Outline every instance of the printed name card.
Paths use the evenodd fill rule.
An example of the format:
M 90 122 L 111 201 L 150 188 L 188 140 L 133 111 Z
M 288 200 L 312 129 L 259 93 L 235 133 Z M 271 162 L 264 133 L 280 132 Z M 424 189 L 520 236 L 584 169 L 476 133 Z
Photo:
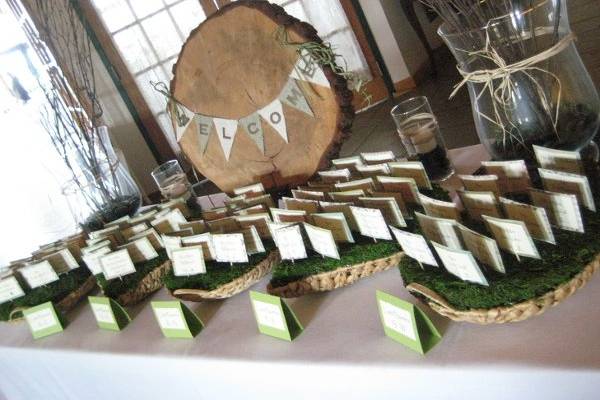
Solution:
M 215 208 L 217 209 L 206 210 L 202 211 L 202 217 L 206 222 L 227 217 L 229 213 L 228 209 L 226 208 Z
M 27 322 L 34 339 L 39 339 L 54 334 L 58 333 L 63 331 L 65 322 L 59 314 L 52 303 L 53 302 L 48 302 L 23 310 L 23 315 Z
M 136 272 L 135 267 L 127 250 L 123 249 L 101 256 L 100 261 L 101 267 L 106 280 L 117 278 Z
M 70 251 L 66 247 L 54 253 L 44 257 L 44 261 L 45 260 L 49 261 L 52 266 L 58 274 L 66 273 L 71 270 L 79 267 L 79 265 L 75 259 Z
M 350 209 L 350 206 L 352 206 L 352 203 L 342 202 L 320 202 L 319 204 L 322 210 L 326 213 L 342 213 L 344 216 L 351 230 L 356 231 L 358 230 L 358 227 Z
M 339 212 L 334 212 L 332 213 L 325 213 L 313 214 L 312 219 L 315 226 L 331 231 L 332 234 L 335 241 L 341 243 L 355 243 L 349 226 L 343 213 Z
M 250 297 L 252 306 L 259 332 L 266 335 L 285 340 L 291 341 L 297 337 L 304 329 L 293 312 L 281 298 L 263 293 L 250 291 Z
M 367 197 L 362 197 L 358 199 L 363 207 L 368 208 L 376 209 L 380 210 L 386 222 L 390 225 L 397 227 L 405 227 L 407 226 L 400 209 L 394 197 L 385 198 Z
M 157 210 L 152 210 L 145 213 L 142 213 L 134 217 L 131 217 L 129 221 L 130 224 L 133 225 L 144 222 L 148 222 L 152 220 L 158 212 Z
M 389 229 L 391 229 L 397 241 L 406 255 L 416 260 L 421 266 L 423 268 L 422 264 L 425 264 L 437 267 L 439 266 L 427 243 L 426 239 L 421 235 L 408 232 L 392 227 Z
M 212 233 L 229 233 L 238 230 L 239 226 L 237 222 L 236 217 L 231 216 L 227 217 L 209 221 L 207 222 L 209 229 Z
M 264 204 L 259 204 L 255 206 L 248 207 L 234 211 L 233 215 L 238 216 L 242 216 L 258 214 L 262 214 L 268 211 Z
M 100 263 L 100 258 L 105 255 L 113 251 L 107 246 L 99 248 L 92 252 L 87 253 L 82 256 L 83 260 L 87 267 L 93 275 L 97 275 L 102 273 L 102 267 Z
M 399 208 L 403 218 L 407 219 L 411 219 L 412 217 L 411 213 L 409 212 L 403 197 L 402 193 L 396 192 L 389 192 L 373 191 L 368 192 L 372 198 L 391 198 L 395 199 L 396 203 Z
M 300 210 L 289 210 L 277 208 L 271 208 L 270 211 L 274 222 L 281 223 L 290 223 L 307 222 L 307 215 L 306 211 Z
M 351 176 L 351 171 L 347 167 L 342 169 L 333 170 L 327 171 L 319 171 L 318 174 L 322 182 L 327 183 L 333 183 L 346 182 L 350 180 Z
M 247 207 L 251 207 L 257 205 L 263 205 L 267 208 L 272 207 L 274 207 L 274 202 L 270 194 L 267 194 L 263 195 L 249 198 L 247 197 L 245 201 L 245 203 Z
M 373 178 L 377 176 L 386 175 L 390 174 L 389 168 L 387 164 L 372 164 L 374 165 L 357 166 L 357 171 L 365 178 Z
M 292 192 L 292 196 L 297 199 L 312 200 L 320 201 L 325 200 L 325 193 L 321 191 L 310 191 L 306 190 L 292 189 L 291 192 Z
M 500 273 L 505 273 L 505 269 L 502 257 L 497 244 L 495 240 L 472 230 L 460 224 L 458 227 L 466 247 L 473 255 L 478 260 L 485 265 Z
M 272 221 L 268 213 L 260 213 L 260 214 L 256 214 L 241 216 L 236 217 L 238 223 L 241 228 L 247 228 L 251 226 L 255 227 L 260 237 L 264 239 L 267 238 L 271 238 L 271 234 L 267 224 Z
M 161 238 L 157 232 L 157 231 L 152 228 L 150 228 L 145 231 L 141 232 L 130 238 L 130 241 L 138 239 L 144 237 L 148 238 L 148 239 L 156 251 L 164 248 L 164 245 Z
M 501 197 L 500 200 L 507 218 L 515 220 L 519 220 L 524 222 L 529 232 L 533 238 L 554 244 L 556 243 L 547 214 L 544 208 L 534 206 L 527 204 L 514 201 Z
M 182 238 L 178 236 L 171 236 L 163 235 L 162 239 L 168 258 L 170 259 L 173 250 L 182 247 Z
M 463 185 L 465 190 L 469 191 L 478 192 L 493 192 L 498 198 L 501 194 L 498 182 L 498 177 L 495 175 L 458 175 Z
M 420 161 L 407 161 L 403 162 L 396 162 L 388 164 L 392 176 L 397 177 L 410 178 L 414 179 L 415 183 L 419 188 L 428 189 L 432 189 L 431 183 L 423 165 Z
M 212 235 L 215 252 L 215 256 L 217 262 L 240 263 L 248 263 L 249 259 L 246 250 L 243 233 L 234 233 L 232 234 L 216 234 Z
M 19 272 L 23 277 L 30 288 L 33 289 L 37 287 L 43 286 L 53 282 L 59 280 L 59 278 L 56 272 L 48 261 L 43 261 L 38 263 L 27 265 L 19 270 Z
M 359 198 L 365 196 L 365 191 L 361 189 L 357 190 L 351 190 L 339 192 L 330 192 L 329 195 L 334 202 L 347 202 L 357 204 Z
M 145 223 L 140 223 L 135 225 L 134 225 L 122 230 L 121 233 L 123 236 L 125 240 L 129 240 L 132 237 L 139 233 L 143 232 L 149 228 L 149 225 Z
M 330 230 L 325 229 L 305 223 L 304 227 L 310 242 L 312 249 L 324 257 L 328 257 L 336 259 L 340 259 L 340 257 L 338 249 L 332 233 Z
M 0 304 L 2 304 L 24 296 L 25 294 L 23 290 L 17 280 L 14 276 L 11 276 L 0 280 Z
M 391 162 L 395 161 L 396 157 L 392 151 L 384 151 L 380 152 L 365 152 L 360 154 L 361 159 L 368 164 L 378 164 Z
M 442 336 L 426 314 L 413 304 L 381 291 L 377 290 L 376 296 L 381 322 L 383 326 L 385 334 L 392 339 L 414 351 L 424 354 L 430 350 L 440 341 Z
M 389 229 L 381 211 L 378 209 L 364 208 L 351 206 L 350 209 L 357 224 L 361 235 L 370 237 L 376 241 L 377 239 L 388 240 L 392 240 Z
M 460 221 L 460 212 L 458 209 L 457 205 L 452 202 L 443 201 L 431 198 L 427 196 L 420 194 L 419 198 L 422 205 L 427 215 L 430 216 L 439 218 L 450 219 Z
M 178 230 L 192 229 L 192 232 L 194 235 L 199 234 L 205 233 L 207 231 L 207 227 L 206 223 L 202 220 L 198 220 L 196 221 L 192 221 L 184 223 L 179 223 L 178 226 Z
M 251 226 L 234 233 L 242 233 L 244 241 L 247 254 L 252 255 L 250 254 L 262 253 L 266 251 L 263 243 L 255 227 Z
M 284 205 L 286 209 L 291 210 L 299 210 L 304 211 L 309 214 L 315 213 L 319 212 L 319 208 L 318 201 L 314 200 L 297 199 L 295 198 L 283 197 L 282 200 Z
M 206 273 L 206 269 L 202 246 L 192 246 L 172 250 L 171 257 L 173 265 L 173 272 L 175 276 L 191 276 Z
M 363 162 L 360 156 L 351 156 L 353 157 L 348 157 L 336 159 L 332 159 L 332 163 L 338 171 L 339 170 L 346 168 L 350 170 L 351 171 L 356 171 L 356 166 L 361 165 L 363 165 Z
M 529 193 L 533 204 L 546 210 L 551 224 L 565 230 L 584 233 L 584 226 L 580 210 L 576 196 L 572 194 L 560 193 L 532 189 Z
M 498 176 L 498 183 L 501 193 L 520 192 L 524 192 L 528 190 L 531 185 L 530 178 L 524 160 L 514 160 L 510 161 L 486 161 L 482 162 L 487 174 Z
M 535 145 L 532 146 L 538 163 L 543 169 L 556 170 L 570 173 L 584 175 L 584 170 L 580 153 L 576 151 L 569 151 L 553 149 L 548 148 Z
M 202 247 L 203 254 L 204 260 L 215 260 L 216 256 L 213 241 L 212 234 L 209 232 L 201 234 L 190 236 L 181 239 L 182 247 L 191 247 L 198 246 Z
M 485 286 L 489 286 L 487 281 L 471 252 L 463 250 L 450 248 L 432 241 L 432 244 L 442 263 L 448 272 L 462 280 L 479 284 Z
M 587 176 L 538 168 L 544 189 L 548 191 L 572 194 L 576 195 L 579 202 L 581 204 L 588 209 L 595 212 L 596 209 L 591 189 Z
M 307 254 L 302 235 L 299 225 L 287 225 L 274 223 L 270 223 L 269 226 L 275 243 L 283 260 L 294 260 L 307 258 Z
M 119 305 L 116 301 L 107 297 L 88 296 L 88 300 L 90 304 L 93 314 L 100 329 L 115 331 L 121 331 L 131 322 L 131 318 L 124 308 Z
M 498 243 L 499 247 L 515 255 L 517 259 L 521 256 L 540 259 L 540 255 L 524 222 L 515 220 L 503 219 L 483 216 L 486 225 L 491 232 Z
M 158 254 L 152 245 L 147 237 L 142 237 L 144 238 L 137 239 L 120 247 L 127 250 L 133 262 L 136 263 L 147 261 L 158 257 Z
M 403 198 L 405 202 L 410 203 L 415 203 L 419 204 L 419 194 L 417 184 L 413 178 L 392 177 L 384 176 L 377 176 L 376 179 L 379 185 L 387 192 L 396 192 L 401 193 Z
M 482 220 L 482 216 L 485 215 L 498 218 L 502 217 L 498 205 L 498 201 L 495 194 L 492 192 L 482 192 L 460 191 L 457 192 L 461 200 L 471 219 L 476 220 Z
M 238 188 L 235 188 L 233 191 L 236 196 L 239 195 L 252 193 L 257 194 L 263 194 L 265 193 L 265 189 L 262 183 L 257 183 L 255 184 L 254 184 Z
M 458 235 L 455 228 L 457 226 L 457 222 L 453 220 L 432 217 L 416 212 L 415 215 L 416 216 L 424 236 L 431 241 L 441 243 L 454 249 L 463 249 Z
M 162 332 L 165 338 L 186 338 L 191 339 L 198 335 L 204 327 L 202 322 L 189 308 L 179 301 L 152 301 L 151 304 L 155 317 Z
M 370 190 L 374 189 L 374 182 L 372 178 L 364 178 L 366 179 L 354 180 L 335 184 L 335 189 L 339 191 L 362 190 Z

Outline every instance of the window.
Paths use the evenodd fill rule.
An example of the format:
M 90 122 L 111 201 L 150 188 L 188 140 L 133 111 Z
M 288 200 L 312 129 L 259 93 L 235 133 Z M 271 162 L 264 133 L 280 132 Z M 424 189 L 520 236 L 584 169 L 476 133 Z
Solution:
M 198 0 L 93 0 L 93 4 L 112 39 L 115 44 L 150 108 L 160 125 L 175 153 L 180 151 L 175 138 L 170 119 L 165 110 L 165 98 L 155 91 L 149 82 L 164 82 L 168 84 L 172 77 L 172 66 L 176 61 L 182 46 L 192 29 L 199 25 L 206 17 Z

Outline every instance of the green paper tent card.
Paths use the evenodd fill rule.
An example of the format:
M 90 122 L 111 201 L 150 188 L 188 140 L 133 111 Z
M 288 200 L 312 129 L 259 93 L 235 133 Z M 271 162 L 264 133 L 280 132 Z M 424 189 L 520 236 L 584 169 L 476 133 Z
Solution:
M 151 303 L 155 316 L 165 338 L 193 338 L 202 330 L 204 326 L 201 320 L 189 308 L 179 301 L 152 301 Z
M 250 291 L 250 295 L 252 306 L 257 323 L 259 331 L 263 334 L 290 341 L 296 338 L 304 329 L 293 312 L 281 298 L 263 293 Z
M 376 295 L 381 321 L 387 336 L 413 350 L 421 354 L 425 354 L 441 340 L 441 335 L 425 313 L 413 304 L 378 290 Z
M 38 339 L 57 333 L 62 332 L 64 328 L 62 327 L 66 326 L 66 322 L 57 311 L 52 302 L 48 302 L 29 308 L 23 311 L 23 314 L 28 324 L 34 339 Z
M 132 320 L 124 308 L 119 305 L 116 301 L 107 297 L 89 296 L 88 297 L 89 302 L 98 325 L 100 329 L 116 331 L 120 331 L 126 327 Z

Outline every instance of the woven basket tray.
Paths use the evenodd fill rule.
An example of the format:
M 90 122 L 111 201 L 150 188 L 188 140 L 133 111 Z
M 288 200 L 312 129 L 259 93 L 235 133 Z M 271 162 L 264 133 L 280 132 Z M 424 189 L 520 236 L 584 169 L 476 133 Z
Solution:
M 89 293 L 96 287 L 96 281 L 94 277 L 90 276 L 82 285 L 75 290 L 70 293 L 58 302 L 55 305 L 59 312 L 65 313 L 71 310 Z M 29 307 L 17 307 L 11 311 L 11 315 L 17 312 L 22 311 Z M 16 322 L 24 320 L 24 317 L 18 317 L 20 318 L 9 319 L 9 322 Z
M 198 302 L 206 300 L 215 300 L 229 298 L 245 290 L 256 283 L 269 273 L 274 265 L 279 262 L 279 252 L 275 250 L 248 272 L 236 279 L 213 290 L 191 289 L 178 289 L 170 291 L 173 296 L 184 300 Z
M 136 287 L 120 295 L 115 299 L 120 305 L 125 306 L 133 305 L 138 303 L 154 292 L 160 289 L 163 285 L 162 278 L 167 274 L 171 267 L 171 263 L 168 260 L 163 263 L 154 269 L 143 278 Z
M 440 295 L 425 286 L 415 283 L 408 284 L 407 288 L 410 292 L 420 298 L 424 298 L 427 303 L 434 311 L 455 321 L 467 322 L 485 325 L 497 323 L 518 322 L 540 314 L 563 301 L 586 284 L 591 277 L 600 267 L 600 254 L 595 259 L 569 281 L 559 286 L 555 289 L 543 295 L 511 306 L 499 307 L 488 309 L 473 309 L 465 311 L 455 309 Z
M 404 253 L 398 252 L 390 256 L 353 265 L 339 268 L 333 271 L 312 275 L 300 280 L 294 281 L 280 287 L 273 287 L 270 283 L 267 288 L 268 293 L 274 295 L 285 298 L 298 297 L 309 293 L 329 291 L 353 284 L 360 279 L 381 271 L 397 266 Z

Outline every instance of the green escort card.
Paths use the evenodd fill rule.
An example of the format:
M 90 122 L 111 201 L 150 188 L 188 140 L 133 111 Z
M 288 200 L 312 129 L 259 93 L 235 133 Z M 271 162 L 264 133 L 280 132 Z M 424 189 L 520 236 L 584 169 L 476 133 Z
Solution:
M 250 295 L 251 301 L 259 331 L 263 334 L 290 341 L 296 338 L 304 329 L 293 312 L 281 298 L 274 296 L 254 291 L 250 291 Z
M 441 340 L 441 335 L 425 313 L 413 304 L 378 290 L 377 289 L 376 294 L 381 321 L 387 336 L 413 350 L 421 354 L 425 354 Z
M 132 320 L 124 308 L 119 305 L 116 301 L 107 297 L 88 296 L 88 299 L 99 328 L 114 331 L 120 331 L 126 327 Z
M 165 338 L 193 338 L 202 330 L 204 326 L 202 322 L 189 308 L 179 301 L 152 301 L 151 303 L 155 316 Z
M 57 333 L 62 332 L 66 323 L 57 311 L 52 302 L 48 302 L 29 308 L 23 311 L 23 314 L 28 324 L 34 339 L 38 339 Z

